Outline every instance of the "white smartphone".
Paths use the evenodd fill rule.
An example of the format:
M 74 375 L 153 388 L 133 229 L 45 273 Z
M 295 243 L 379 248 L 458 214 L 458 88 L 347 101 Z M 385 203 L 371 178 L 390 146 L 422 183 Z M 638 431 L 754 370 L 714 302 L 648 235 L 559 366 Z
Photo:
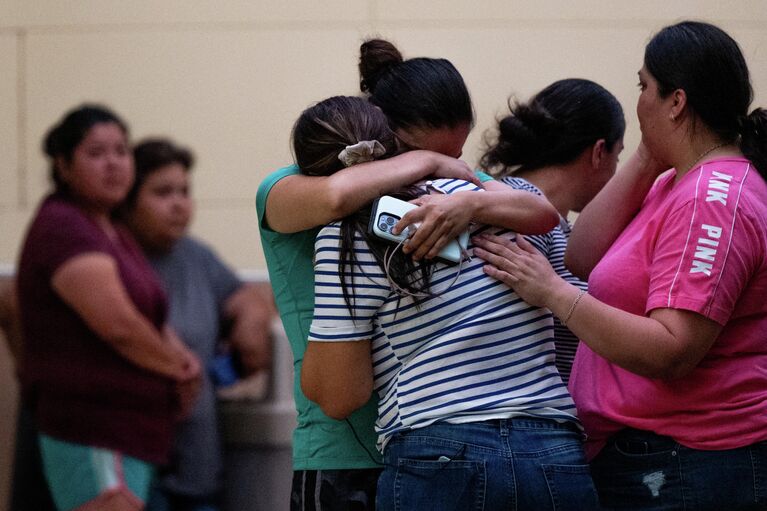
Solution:
M 398 221 L 408 212 L 419 207 L 411 203 L 389 196 L 382 196 L 373 203 L 369 231 L 379 238 L 396 243 L 403 241 L 408 237 L 408 228 L 396 235 L 390 231 Z M 446 261 L 454 263 L 460 262 L 463 253 L 468 245 L 469 235 L 468 231 L 464 231 L 459 237 L 451 241 L 439 252 L 438 257 Z M 417 223 L 411 225 L 418 227 Z

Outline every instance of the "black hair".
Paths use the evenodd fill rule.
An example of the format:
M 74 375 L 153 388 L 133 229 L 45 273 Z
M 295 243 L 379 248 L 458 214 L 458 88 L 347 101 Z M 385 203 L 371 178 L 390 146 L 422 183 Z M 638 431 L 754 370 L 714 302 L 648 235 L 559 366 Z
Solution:
M 143 140 L 134 146 L 133 152 L 135 168 L 135 181 L 124 202 L 125 208 L 133 208 L 140 189 L 151 174 L 162 168 L 172 164 L 180 164 L 186 172 L 190 172 L 194 164 L 194 155 L 190 150 L 177 144 L 167 138 L 149 138 Z
M 292 131 L 292 144 L 296 162 L 303 174 L 317 176 L 328 176 L 345 167 L 338 155 L 348 146 L 363 141 L 377 141 L 383 146 L 384 152 L 378 159 L 390 157 L 397 153 L 396 139 L 382 111 L 360 97 L 334 96 L 305 109 L 297 120 Z M 368 204 L 356 212 L 342 219 L 339 263 L 338 270 L 341 280 L 343 296 L 350 311 L 354 316 L 354 270 L 356 263 L 354 248 L 355 239 L 364 238 L 381 269 L 387 249 L 392 250 L 394 246 L 370 234 L 368 230 L 372 206 Z M 398 286 L 412 293 L 428 293 L 433 264 L 429 262 L 415 262 L 399 249 L 392 257 L 389 267 L 389 275 Z M 415 198 L 419 193 L 412 188 L 392 195 L 403 200 Z M 363 273 L 365 268 L 358 267 Z
M 382 112 L 359 97 L 343 96 L 334 96 L 318 103 L 305 110 L 299 117 L 294 125 L 291 136 L 295 160 L 304 175 L 328 176 L 344 168 L 344 164 L 339 160 L 338 155 L 348 146 L 364 140 L 378 140 L 386 150 L 388 156 L 393 155 L 397 148 L 396 139 L 388 124 L 386 116 Z
M 42 147 L 44 153 L 51 160 L 50 175 L 57 192 L 68 192 L 67 184 L 60 177 L 57 166 L 57 159 L 61 158 L 70 163 L 75 151 L 94 125 L 108 123 L 113 123 L 120 127 L 127 139 L 129 130 L 125 122 L 113 112 L 104 106 L 96 104 L 84 104 L 67 112 L 59 122 L 49 129 L 43 141 Z
M 622 139 L 625 131 L 625 121 L 621 105 L 611 93 L 593 81 L 582 79 L 565 79 L 553 83 L 542 90 L 527 103 L 509 104 L 510 114 L 498 121 L 497 140 L 488 143 L 488 147 L 480 162 L 482 168 L 495 175 L 504 175 L 524 170 L 532 170 L 546 166 L 566 164 L 574 160 L 586 149 L 601 139 L 605 140 L 606 149 L 610 151 L 618 141 Z
M 462 77 L 455 67 L 446 59 L 424 58 L 415 58 L 404 60 L 398 49 L 390 42 L 380 39 L 371 39 L 361 44 L 359 66 L 361 91 L 367 93 L 369 101 L 383 110 L 392 129 L 425 128 L 453 128 L 462 124 L 474 125 L 474 114 L 470 96 Z
M 655 35 L 645 47 L 644 66 L 658 83 L 659 93 L 663 98 L 679 88 L 686 92 L 687 103 L 697 118 L 725 142 L 739 143 L 742 154 L 752 162 L 762 175 L 767 178 L 767 112 L 759 107 L 749 114 L 748 109 L 754 97 L 748 68 L 740 48 L 735 40 L 718 27 L 707 23 L 691 21 L 685 21 L 664 28 Z

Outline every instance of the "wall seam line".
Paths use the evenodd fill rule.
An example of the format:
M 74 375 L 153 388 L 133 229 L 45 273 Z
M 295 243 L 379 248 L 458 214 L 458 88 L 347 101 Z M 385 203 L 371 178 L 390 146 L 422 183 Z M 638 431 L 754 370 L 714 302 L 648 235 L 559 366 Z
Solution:
M 27 39 L 25 30 L 21 29 L 17 31 L 17 47 L 16 51 L 17 73 L 16 86 L 17 110 L 17 207 L 21 209 L 28 207 L 28 183 L 26 155 L 26 122 L 27 104 L 26 87 L 27 83 L 26 48 Z

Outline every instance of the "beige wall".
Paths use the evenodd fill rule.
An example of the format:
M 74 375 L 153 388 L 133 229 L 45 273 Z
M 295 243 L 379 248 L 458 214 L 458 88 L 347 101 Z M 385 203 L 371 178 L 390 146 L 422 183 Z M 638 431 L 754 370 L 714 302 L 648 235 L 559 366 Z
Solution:
M 714 21 L 732 33 L 742 45 L 751 68 L 758 100 L 767 94 L 767 10 L 764 1 L 677 1 L 657 0 L 608 2 L 560 0 L 533 2 L 519 0 L 451 1 L 373 0 L 229 0 L 224 2 L 199 0 L 132 1 L 82 0 L 77 2 L 0 0 L 0 249 L 0 263 L 14 263 L 22 234 L 37 202 L 47 187 L 47 170 L 38 146 L 46 128 L 68 108 L 87 100 L 109 103 L 130 122 L 135 137 L 165 133 L 194 148 L 198 156 L 195 193 L 200 208 L 192 231 L 213 244 L 226 259 L 240 268 L 264 268 L 256 227 L 253 200 L 258 183 L 271 170 L 290 161 L 289 130 L 298 113 L 311 102 L 336 93 L 355 94 L 357 47 L 366 34 L 379 34 L 393 39 L 407 56 L 442 56 L 451 59 L 464 75 L 473 94 L 479 121 L 464 154 L 475 164 L 482 135 L 513 93 L 524 98 L 557 78 L 576 76 L 597 80 L 617 95 L 628 113 L 627 148 L 639 141 L 634 113 L 636 71 L 640 65 L 644 43 L 655 30 L 672 21 L 693 16 Z
M 600 2 L 593 0 L 487 0 L 483 1 L 341 0 L 137 0 L 129 2 L 112 0 L 0 0 L 0 269 L 15 261 L 19 243 L 36 203 L 47 188 L 47 172 L 38 145 L 47 127 L 70 107 L 86 100 L 110 104 L 129 121 L 137 138 L 152 134 L 170 135 L 194 148 L 198 157 L 195 192 L 199 206 L 193 232 L 212 243 L 226 259 L 240 268 L 263 269 L 264 265 L 256 227 L 253 200 L 258 183 L 271 170 L 291 161 L 288 140 L 291 124 L 304 107 L 331 94 L 356 94 L 356 51 L 364 36 L 376 33 L 394 40 L 407 56 L 439 56 L 449 58 L 464 75 L 474 97 L 478 120 L 464 153 L 471 164 L 476 162 L 482 134 L 502 110 L 510 93 L 524 98 L 556 79 L 575 76 L 593 79 L 614 92 L 627 110 L 627 147 L 634 147 L 639 137 L 634 114 L 636 72 L 640 65 L 644 43 L 656 29 L 681 18 L 695 17 L 719 23 L 741 43 L 752 71 L 757 104 L 767 104 L 767 11 L 764 0 L 659 0 Z M 5 394 L 0 399 L 0 510 L 4 507 L 14 406 L 11 366 L 0 345 L 0 374 Z

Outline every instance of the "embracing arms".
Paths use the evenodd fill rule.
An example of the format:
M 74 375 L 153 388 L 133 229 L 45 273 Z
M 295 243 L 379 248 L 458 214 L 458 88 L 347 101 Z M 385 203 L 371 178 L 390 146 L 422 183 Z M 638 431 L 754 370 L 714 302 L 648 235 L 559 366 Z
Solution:
M 595 352 L 615 364 L 631 372 L 650 378 L 680 378 L 693 370 L 707 353 L 723 328 L 719 324 L 699 314 L 685 310 L 665 308 L 654 309 L 647 317 L 636 315 L 605 304 L 587 294 L 580 296 L 581 291 L 556 275 L 548 262 L 529 242 L 518 236 L 517 243 L 497 237 L 481 236 L 475 240 L 479 248 L 474 254 L 490 263 L 485 269 L 486 273 L 510 286 L 528 303 L 548 308 L 567 324 L 568 328 Z
M 466 163 L 434 152 L 418 150 L 408 152 L 389 159 L 369 162 L 353 166 L 326 177 L 295 175 L 283 178 L 272 187 L 266 200 L 265 219 L 271 229 L 283 233 L 292 233 L 323 225 L 347 216 L 380 196 L 420 180 L 430 175 L 461 179 L 479 184 L 478 180 Z
M 543 197 L 526 191 L 517 190 L 497 181 L 486 181 L 484 192 L 459 192 L 451 194 L 436 194 L 424 195 L 412 201 L 420 207 L 406 214 L 393 230 L 395 234 L 411 224 L 420 222 L 419 227 L 403 249 L 406 253 L 412 252 L 414 259 L 435 258 L 443 246 L 467 229 L 470 222 L 502 227 L 524 234 L 544 234 L 554 228 L 559 222 L 559 215 L 554 206 Z

